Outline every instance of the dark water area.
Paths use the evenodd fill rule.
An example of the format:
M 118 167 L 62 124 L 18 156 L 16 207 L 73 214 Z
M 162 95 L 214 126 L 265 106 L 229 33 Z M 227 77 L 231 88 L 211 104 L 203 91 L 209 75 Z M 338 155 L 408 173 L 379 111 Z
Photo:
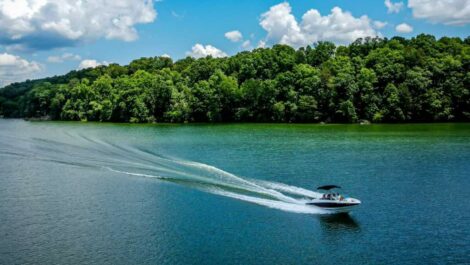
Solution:
M 27 122 L 19 120 L 0 120 L 0 264 L 470 264 L 470 124 L 344 125 L 289 125 L 267 124 L 185 125 L 139 125 L 57 122 Z M 363 204 L 348 216 L 331 215 L 304 204 L 306 197 L 314 195 L 316 187 L 325 184 L 339 184 L 345 193 L 361 200 Z

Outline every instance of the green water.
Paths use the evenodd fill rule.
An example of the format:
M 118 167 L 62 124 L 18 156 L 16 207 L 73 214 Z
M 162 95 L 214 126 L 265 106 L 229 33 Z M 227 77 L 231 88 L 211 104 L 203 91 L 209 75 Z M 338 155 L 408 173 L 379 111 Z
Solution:
M 467 199 L 470 188 L 470 124 L 350 125 L 288 125 L 266 124 L 202 125 L 138 125 L 61 122 L 28 122 L 17 120 L 0 120 L 0 264 L 468 264 L 470 259 L 470 204 Z M 314 194 L 316 185 L 338 184 L 344 187 L 344 192 L 361 200 L 363 204 L 348 217 L 332 216 L 303 204 L 304 197 Z

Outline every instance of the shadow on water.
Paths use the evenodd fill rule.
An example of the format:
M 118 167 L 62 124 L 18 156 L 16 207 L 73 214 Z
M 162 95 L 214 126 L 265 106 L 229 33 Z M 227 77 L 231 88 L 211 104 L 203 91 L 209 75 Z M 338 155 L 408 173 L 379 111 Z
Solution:
M 360 225 L 353 217 L 348 214 L 336 214 L 332 215 L 319 215 L 318 218 L 320 222 L 321 228 L 327 232 L 337 232 L 341 231 L 358 232 L 361 230 Z

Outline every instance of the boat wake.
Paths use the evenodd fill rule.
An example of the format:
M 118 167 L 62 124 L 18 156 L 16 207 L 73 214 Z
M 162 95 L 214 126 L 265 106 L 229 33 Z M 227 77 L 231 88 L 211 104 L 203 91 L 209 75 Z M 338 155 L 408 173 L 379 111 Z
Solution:
M 327 214 L 328 212 L 316 207 L 308 206 L 305 204 L 308 200 L 305 196 L 313 197 L 317 197 L 318 193 L 300 188 L 279 183 L 264 181 L 242 179 L 239 185 L 231 180 L 224 182 L 223 180 L 219 181 L 215 181 L 210 178 L 210 173 L 205 175 L 206 181 L 199 178 L 192 178 L 196 175 L 187 175 L 187 178 L 175 178 L 156 175 L 123 171 L 118 170 L 108 167 L 103 167 L 113 172 L 134 176 L 150 178 L 155 178 L 195 188 L 206 192 L 239 200 L 260 205 L 271 208 L 295 213 L 314 214 Z M 225 172 L 229 178 L 233 176 L 231 173 Z M 212 167 L 213 166 L 205 165 L 204 166 Z M 221 169 L 215 168 L 219 171 Z
M 35 138 L 17 139 L 21 136 L 1 135 L 0 146 L 0 155 L 15 156 L 82 167 L 89 167 L 121 174 L 138 177 L 153 178 L 200 190 L 206 192 L 284 211 L 308 214 L 327 214 L 328 212 L 316 207 L 306 205 L 307 197 L 318 197 L 319 193 L 298 187 L 275 182 L 244 178 L 207 164 L 165 156 L 143 148 L 133 146 L 119 145 L 102 139 L 98 139 L 78 134 L 65 133 L 59 137 L 53 139 Z

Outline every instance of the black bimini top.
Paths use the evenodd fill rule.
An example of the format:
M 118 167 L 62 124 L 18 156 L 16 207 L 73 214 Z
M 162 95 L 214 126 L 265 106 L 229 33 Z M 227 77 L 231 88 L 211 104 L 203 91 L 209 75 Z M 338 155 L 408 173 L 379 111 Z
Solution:
M 341 188 L 340 186 L 334 185 L 323 185 L 325 186 L 320 186 L 316 189 L 323 190 L 330 190 L 336 188 Z

